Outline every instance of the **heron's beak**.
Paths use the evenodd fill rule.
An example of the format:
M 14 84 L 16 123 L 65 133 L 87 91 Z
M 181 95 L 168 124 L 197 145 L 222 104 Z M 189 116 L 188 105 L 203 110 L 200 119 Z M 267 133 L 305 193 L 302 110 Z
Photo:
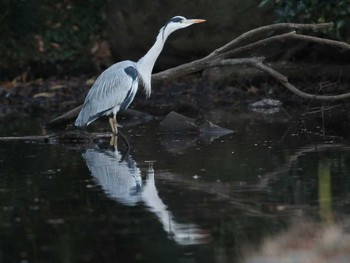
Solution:
M 202 23 L 206 21 L 207 20 L 201 19 L 187 19 L 187 21 L 186 22 L 190 24 L 198 23 Z

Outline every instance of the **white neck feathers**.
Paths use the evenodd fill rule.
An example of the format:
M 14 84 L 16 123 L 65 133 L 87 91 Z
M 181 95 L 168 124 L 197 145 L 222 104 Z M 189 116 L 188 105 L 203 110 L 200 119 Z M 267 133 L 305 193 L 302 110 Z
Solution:
M 154 44 L 151 48 L 137 63 L 137 69 L 142 81 L 143 86 L 144 86 L 147 97 L 149 97 L 151 93 L 151 77 L 153 68 L 156 61 L 163 48 L 164 44 L 166 40 L 169 35 L 169 32 L 167 32 L 166 27 L 162 27 L 160 30 L 156 40 Z

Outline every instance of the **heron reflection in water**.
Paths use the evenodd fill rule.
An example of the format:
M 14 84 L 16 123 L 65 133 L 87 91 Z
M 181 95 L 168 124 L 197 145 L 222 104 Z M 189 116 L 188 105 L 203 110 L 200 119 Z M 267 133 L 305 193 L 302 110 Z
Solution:
M 167 233 L 169 237 L 181 245 L 188 245 L 204 243 L 208 240 L 208 234 L 196 225 L 191 223 L 177 223 L 174 216 L 159 196 L 155 183 L 154 171 L 152 165 L 150 164 L 147 171 L 146 179 L 143 181 L 141 175 L 141 171 L 130 155 L 123 159 L 121 154 L 117 149 L 113 150 L 101 149 L 87 149 L 83 156 L 92 175 L 108 196 L 120 203 L 127 206 L 134 206 L 142 202 L 146 206 L 148 210 L 156 214 L 164 229 Z

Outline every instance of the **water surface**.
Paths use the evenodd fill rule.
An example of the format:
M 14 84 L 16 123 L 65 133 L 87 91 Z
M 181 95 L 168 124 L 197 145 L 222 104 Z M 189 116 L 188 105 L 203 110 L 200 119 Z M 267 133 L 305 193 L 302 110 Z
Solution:
M 310 218 L 318 222 L 334 222 L 348 215 L 350 184 L 349 176 L 350 156 L 346 124 L 339 119 L 338 126 L 327 125 L 327 121 L 314 118 L 305 123 L 292 123 L 284 113 L 268 115 L 257 113 L 225 113 L 218 111 L 208 115 L 209 119 L 236 132 L 222 137 L 171 135 L 157 133 L 157 122 L 152 122 L 123 130 L 132 147 L 128 155 L 121 140 L 117 149 L 110 146 L 108 138 L 90 145 L 74 144 L 51 144 L 26 141 L 0 142 L 0 262 L 239 262 L 245 250 L 258 247 L 265 238 L 283 232 L 295 218 Z M 0 136 L 13 136 L 43 133 L 40 119 L 14 121 L 0 127 Z

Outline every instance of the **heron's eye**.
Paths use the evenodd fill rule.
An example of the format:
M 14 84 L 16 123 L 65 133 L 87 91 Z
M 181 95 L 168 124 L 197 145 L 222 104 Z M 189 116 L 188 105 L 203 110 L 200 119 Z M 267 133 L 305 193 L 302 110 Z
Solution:
M 182 23 L 183 21 L 184 20 L 180 17 L 175 17 L 170 20 L 172 22 L 178 23 L 178 22 Z

